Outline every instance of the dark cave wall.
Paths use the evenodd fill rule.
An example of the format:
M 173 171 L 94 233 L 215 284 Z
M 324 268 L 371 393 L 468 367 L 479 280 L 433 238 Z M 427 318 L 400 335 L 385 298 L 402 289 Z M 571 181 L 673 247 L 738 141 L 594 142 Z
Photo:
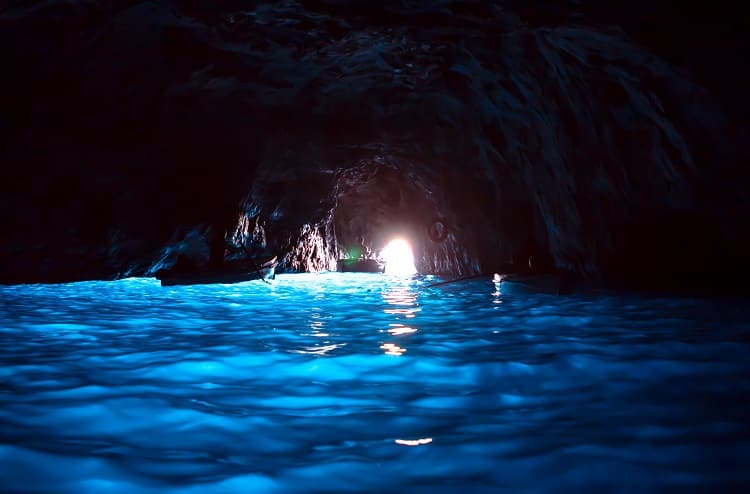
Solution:
M 550 9 L 548 2 L 246 2 L 52 2 L 0 10 L 0 57 L 13 76 L 0 81 L 3 128 L 0 144 L 2 208 L 7 212 L 0 227 L 0 278 L 4 281 L 58 281 L 145 273 L 186 230 L 231 232 L 242 215 L 262 218 L 268 249 L 278 252 L 289 269 L 313 270 L 329 267 L 341 248 L 363 233 L 374 241 L 395 214 L 412 230 L 421 271 L 465 274 L 523 262 L 531 254 L 549 255 L 559 269 L 615 280 L 662 276 L 741 272 L 747 265 L 748 231 L 747 129 L 744 60 L 737 60 L 731 27 L 700 21 L 701 12 L 675 14 L 653 3 L 616 2 L 609 11 L 592 2 L 572 2 Z M 430 242 L 424 230 L 435 216 L 445 219 L 451 233 L 445 243 Z M 367 170 L 391 169 L 398 179 L 368 188 Z M 399 211 L 381 205 L 379 195 L 396 194 L 412 197 Z M 351 212 L 362 208 L 378 221 L 369 225 Z M 665 22 L 674 28 L 666 38 L 657 36 Z M 724 75 L 732 65 L 735 83 Z

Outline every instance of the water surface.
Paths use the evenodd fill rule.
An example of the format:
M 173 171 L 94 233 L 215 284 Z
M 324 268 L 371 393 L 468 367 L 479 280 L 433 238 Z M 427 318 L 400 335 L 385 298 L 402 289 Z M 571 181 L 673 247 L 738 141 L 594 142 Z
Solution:
M 742 301 L 654 297 L 506 295 L 485 279 L 429 288 L 430 278 L 400 279 L 381 275 L 333 274 L 281 275 L 269 285 L 258 281 L 234 285 L 163 288 L 152 279 L 0 287 L 0 485 L 5 493 L 127 493 L 464 492 L 742 492 L 750 484 L 750 427 L 750 311 Z

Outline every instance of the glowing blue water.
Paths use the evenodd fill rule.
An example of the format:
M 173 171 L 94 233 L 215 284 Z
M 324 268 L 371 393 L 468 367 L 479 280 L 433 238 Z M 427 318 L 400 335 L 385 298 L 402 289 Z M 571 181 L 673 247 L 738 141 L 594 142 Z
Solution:
M 261 493 L 359 491 L 406 492 L 662 492 L 666 490 L 727 492 L 748 485 L 750 448 L 750 370 L 749 309 L 737 302 L 665 298 L 513 296 L 499 295 L 487 280 L 424 288 L 431 280 L 392 280 L 380 275 L 320 275 L 281 275 L 270 285 L 256 281 L 239 285 L 163 288 L 152 280 L 0 287 L 0 490 L 4 492 L 83 493 Z

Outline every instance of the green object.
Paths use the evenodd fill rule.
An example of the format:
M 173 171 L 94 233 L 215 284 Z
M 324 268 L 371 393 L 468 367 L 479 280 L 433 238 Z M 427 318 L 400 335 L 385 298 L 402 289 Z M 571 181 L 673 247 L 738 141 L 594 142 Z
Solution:
M 354 246 L 349 248 L 347 254 L 348 254 L 348 258 L 353 259 L 359 259 L 362 255 L 362 249 L 358 246 Z

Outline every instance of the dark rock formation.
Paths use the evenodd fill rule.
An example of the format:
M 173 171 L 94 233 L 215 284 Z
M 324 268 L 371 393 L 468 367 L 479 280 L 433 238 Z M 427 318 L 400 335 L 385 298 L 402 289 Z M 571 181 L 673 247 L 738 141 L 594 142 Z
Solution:
M 328 269 L 342 252 L 357 245 L 375 252 L 395 233 L 411 239 L 420 271 L 463 275 L 527 263 L 529 256 L 551 260 L 556 269 L 633 286 L 735 277 L 749 274 L 748 137 L 747 63 L 740 53 L 746 27 L 729 10 L 673 12 L 655 2 L 601 2 L 401 1 L 97 1 L 52 0 L 17 3 L 0 11 L 0 57 L 5 75 L 0 83 L 2 185 L 0 237 L 0 281 L 56 281 L 150 274 L 199 234 L 209 249 L 222 249 L 224 238 L 239 247 L 277 253 L 288 270 Z M 439 218 L 446 237 L 435 242 L 427 230 Z

